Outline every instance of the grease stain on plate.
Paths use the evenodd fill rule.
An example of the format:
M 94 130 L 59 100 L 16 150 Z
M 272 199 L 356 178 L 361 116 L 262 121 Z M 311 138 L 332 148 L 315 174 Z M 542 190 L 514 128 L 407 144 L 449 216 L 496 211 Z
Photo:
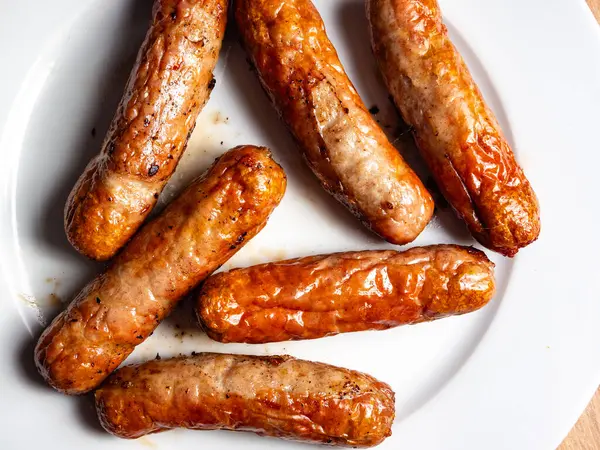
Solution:
M 46 300 L 40 304 L 38 302 L 38 306 L 44 308 L 48 307 L 55 308 L 59 307 L 63 305 L 64 301 L 62 297 L 58 292 L 61 282 L 58 278 L 54 277 L 49 277 L 45 279 L 47 284 L 53 284 L 52 292 L 48 296 Z
M 191 136 L 186 149 L 174 173 L 160 196 L 157 206 L 159 211 L 171 201 L 188 185 L 197 177 L 203 174 L 211 165 L 215 159 L 219 157 L 230 148 L 232 139 L 239 135 L 230 126 L 229 117 L 218 110 L 206 108 L 198 117 L 195 129 Z
M 137 439 L 137 443 L 138 442 L 144 446 L 150 448 L 158 448 L 158 445 L 153 441 L 147 437 L 141 437 Z
M 210 113 L 210 116 L 214 125 L 225 125 L 229 123 L 229 117 L 224 115 L 224 114 L 219 111 L 214 111 Z

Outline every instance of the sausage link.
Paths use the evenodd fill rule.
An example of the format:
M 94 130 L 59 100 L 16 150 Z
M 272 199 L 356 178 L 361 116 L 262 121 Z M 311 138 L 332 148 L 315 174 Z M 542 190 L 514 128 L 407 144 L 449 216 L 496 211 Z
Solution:
M 379 330 L 471 312 L 484 306 L 492 297 L 495 289 L 493 265 L 481 251 L 449 244 L 411 249 L 401 253 L 393 251 L 374 251 L 352 252 L 301 258 L 255 266 L 214 275 L 206 280 L 198 296 L 196 312 L 201 325 L 212 339 L 223 342 L 265 343 L 296 339 L 312 339 L 340 333 L 367 330 Z
M 508 144 L 493 113 L 486 104 L 461 56 L 450 40 L 436 0 L 367 0 L 367 13 L 371 30 L 373 49 L 386 84 L 406 122 L 412 126 L 415 139 L 441 190 L 458 215 L 465 221 L 474 237 L 485 246 L 507 256 L 514 256 L 523 247 L 536 240 L 540 231 L 539 207 L 536 196 Z
M 81 253 L 95 260 L 108 260 L 130 239 L 151 211 L 183 154 L 199 113 L 205 104 L 214 85 L 213 73 L 225 31 L 227 0 L 156 0 L 153 10 L 153 20 L 139 53 L 121 101 L 103 144 L 100 154 L 91 161 L 71 192 L 65 208 L 65 229 L 69 242 Z
M 295 359 L 289 356 L 252 356 L 205 353 L 195 356 L 148 362 L 140 365 L 124 367 L 113 374 L 95 394 L 96 406 L 102 426 L 109 432 L 123 438 L 136 438 L 146 434 L 178 427 L 205 430 L 220 429 L 255 432 L 262 435 L 336 445 L 363 447 L 377 445 L 390 435 L 394 416 L 394 394 L 389 386 L 366 374 L 325 364 Z
M 268 149 L 244 145 L 231 150 L 218 159 L 206 174 L 196 180 L 156 218 L 143 227 L 103 274 L 98 276 L 84 288 L 67 309 L 56 318 L 41 336 L 35 350 L 35 361 L 39 371 L 49 384 L 58 390 L 70 394 L 83 393 L 95 388 L 132 352 L 135 347 L 146 339 L 170 312 L 180 298 L 237 252 L 243 245 L 263 228 L 270 214 L 280 201 L 285 191 L 286 179 L 284 172 L 272 159 Z
M 297 141 L 308 164 L 320 181 L 323 187 L 362 221 L 364 225 L 388 241 L 398 245 L 413 241 L 430 220 L 433 210 L 433 201 L 421 182 L 389 141 L 369 113 L 345 72 L 334 48 L 327 36 L 321 17 L 310 0 L 236 0 L 235 16 L 245 46 L 257 70 L 262 84 L 271 100 Z

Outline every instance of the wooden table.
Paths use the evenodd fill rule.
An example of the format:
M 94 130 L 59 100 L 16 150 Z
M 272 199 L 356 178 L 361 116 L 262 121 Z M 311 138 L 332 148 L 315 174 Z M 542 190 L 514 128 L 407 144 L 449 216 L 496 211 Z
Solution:
M 558 450 L 600 450 L 600 388 L 591 401 L 587 408 L 569 434 L 565 439 Z M 586 0 L 596 19 L 600 24 L 600 0 Z

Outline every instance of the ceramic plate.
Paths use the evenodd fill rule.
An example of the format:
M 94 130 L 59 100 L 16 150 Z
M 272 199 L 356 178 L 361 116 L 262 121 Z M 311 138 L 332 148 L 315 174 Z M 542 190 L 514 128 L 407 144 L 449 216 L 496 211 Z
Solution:
M 598 292 L 599 211 L 596 179 L 600 156 L 600 33 L 583 0 L 440 0 L 450 34 L 496 115 L 539 197 L 542 209 L 542 237 L 512 260 L 487 252 L 497 265 L 498 292 L 491 304 L 474 314 L 388 331 L 349 334 L 313 341 L 260 345 L 225 345 L 210 341 L 196 326 L 187 299 L 130 358 L 128 362 L 197 351 L 212 351 L 260 354 L 287 354 L 365 371 L 391 384 L 397 397 L 397 416 L 392 435 L 380 449 L 548 449 L 556 447 L 575 421 L 600 381 L 600 300 Z M 90 157 L 97 154 L 150 19 L 151 0 L 72 0 L 0 2 L 0 7 L 1 82 L 0 87 L 0 371 L 0 448 L 113 449 L 224 449 L 295 449 L 302 445 L 245 433 L 174 431 L 130 441 L 116 439 L 100 429 L 90 397 L 65 397 L 45 386 L 32 364 L 32 348 L 42 328 L 102 266 L 85 260 L 70 247 L 64 236 L 62 214 L 67 195 Z M 319 187 L 264 95 L 238 43 L 231 21 L 216 72 L 217 83 L 180 165 L 160 200 L 163 204 L 230 146 L 247 143 L 268 145 L 289 176 L 288 192 L 265 229 L 226 265 L 225 269 L 285 258 L 328 252 L 391 247 L 370 233 Z M 321 0 L 315 1 L 349 75 L 368 107 L 378 106 L 377 119 L 393 141 L 405 139 L 370 54 L 363 0 Z M 463 225 L 443 206 L 414 245 L 441 243 L 475 244 Z M 414 150 L 405 155 L 427 181 L 429 177 Z

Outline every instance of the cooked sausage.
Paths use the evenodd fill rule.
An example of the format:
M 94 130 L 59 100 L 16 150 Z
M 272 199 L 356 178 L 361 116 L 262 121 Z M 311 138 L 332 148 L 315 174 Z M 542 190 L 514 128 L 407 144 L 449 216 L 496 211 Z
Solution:
M 297 141 L 308 164 L 328 192 L 341 202 L 369 228 L 388 241 L 397 244 L 404 244 L 414 240 L 430 220 L 433 210 L 433 203 L 430 195 L 373 119 L 344 71 L 336 52 L 326 33 L 321 17 L 310 0 L 236 0 L 235 16 L 245 46 L 257 70 L 263 86 L 278 111 Z
M 41 336 L 35 350 L 35 362 L 40 372 L 49 384 L 58 390 L 70 394 L 83 393 L 95 388 L 132 352 L 135 347 L 146 339 L 173 308 L 179 299 L 231 257 L 249 240 L 263 228 L 270 214 L 282 198 L 286 184 L 285 172 L 272 160 L 268 149 L 244 145 L 231 150 L 218 159 L 208 172 L 196 180 L 156 218 L 142 228 L 103 274 L 99 275 L 82 290 L 67 309 L 56 318 Z
M 537 199 L 502 132 L 494 115 L 488 107 L 460 55 L 448 37 L 436 0 L 367 0 L 367 13 L 371 29 L 373 49 L 389 91 L 407 123 L 411 124 L 416 142 L 445 197 L 468 226 L 474 237 L 485 246 L 507 256 L 514 256 L 519 249 L 536 240 L 540 231 L 539 209 Z
M 226 21 L 227 0 L 156 0 L 153 10 L 153 20 L 141 48 L 121 101 L 98 156 L 91 161 L 71 192 L 65 208 L 65 229 L 69 242 L 82 254 L 97 260 L 108 260 L 130 239 L 146 218 L 156 203 L 157 199 L 176 167 L 194 127 L 197 117 L 207 100 L 215 82 L 212 74 L 221 47 Z
M 391 435 L 391 427 L 394 417 L 394 394 L 389 386 L 366 374 L 325 364 L 295 359 L 289 356 L 252 356 L 206 353 L 195 356 L 148 362 L 140 365 L 125 367 L 115 372 L 95 394 L 96 406 L 102 426 L 109 432 L 124 438 L 136 438 L 146 434 L 178 427 L 203 430 L 220 429 L 256 432 L 263 435 L 337 445 L 364 447 L 376 445 Z
M 223 342 L 265 343 L 295 339 L 312 339 L 340 333 L 365 330 L 379 330 L 471 312 L 484 306 L 493 296 L 495 287 L 493 265 L 482 252 L 471 248 L 448 245 L 414 248 L 401 253 L 394 251 L 366 251 L 307 257 L 260 265 L 218 274 L 208 278 L 200 291 L 197 302 L 197 315 L 201 325 L 212 339 Z

